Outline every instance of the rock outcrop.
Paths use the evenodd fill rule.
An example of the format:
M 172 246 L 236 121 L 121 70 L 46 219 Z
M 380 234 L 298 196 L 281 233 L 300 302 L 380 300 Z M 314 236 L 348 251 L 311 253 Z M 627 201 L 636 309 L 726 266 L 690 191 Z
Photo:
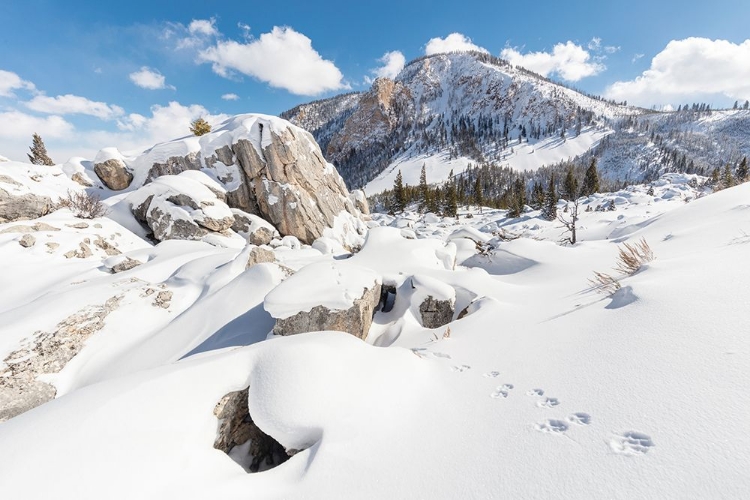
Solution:
M 315 331 L 335 330 L 349 333 L 361 339 L 366 339 L 381 293 L 381 280 L 372 270 L 350 264 L 334 262 L 326 262 L 307 266 L 283 282 L 266 296 L 263 307 L 277 320 L 273 332 L 278 335 L 290 335 Z
M 231 209 L 235 220 L 231 228 L 237 233 L 245 238 L 250 245 L 267 245 L 275 238 L 280 238 L 280 234 L 275 227 L 257 215 L 247 213 L 237 209 Z
M 0 184 L 0 223 L 33 219 L 43 216 L 49 213 L 53 210 L 54 204 L 51 198 L 30 193 L 22 194 L 17 196 L 6 190 Z M 11 179 L 0 175 L 0 183 L 16 183 Z
M 360 243 L 365 227 L 344 183 L 335 168 L 325 160 L 318 145 L 308 132 L 276 117 L 261 115 L 239 115 L 199 138 L 180 139 L 155 146 L 138 157 L 127 159 L 115 150 L 103 150 L 97 157 L 102 165 L 126 165 L 124 171 L 134 171 L 133 183 L 142 190 L 168 176 L 205 173 L 221 190 L 224 203 L 247 214 L 254 214 L 266 221 L 283 236 L 294 236 L 307 245 L 323 235 L 336 239 L 350 249 Z M 155 207 L 159 220 L 164 220 L 167 227 L 179 226 L 179 234 L 192 239 L 200 239 L 204 231 L 221 231 L 196 221 L 196 225 L 171 220 L 172 212 L 164 207 Z M 133 202 L 133 209 L 137 219 L 148 222 L 144 211 L 151 213 L 154 209 Z M 262 230 L 248 241 L 253 244 L 267 244 L 268 235 Z M 184 200 L 178 200 L 175 206 L 185 207 Z M 356 203 L 366 210 L 360 196 Z
M 412 296 L 412 304 L 417 308 L 418 317 L 425 328 L 439 328 L 451 322 L 455 311 L 456 293 L 454 288 L 434 278 L 421 275 L 412 277 L 411 282 L 414 292 Z

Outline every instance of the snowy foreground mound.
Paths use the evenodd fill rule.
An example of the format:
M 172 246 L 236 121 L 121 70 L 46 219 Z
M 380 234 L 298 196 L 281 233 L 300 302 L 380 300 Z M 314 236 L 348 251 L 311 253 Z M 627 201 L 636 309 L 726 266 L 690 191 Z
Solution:
M 680 175 L 657 182 L 652 195 L 643 187 L 588 198 L 582 208 L 615 204 L 615 210 L 583 212 L 576 246 L 558 246 L 562 229 L 531 211 L 512 221 L 491 209 L 457 221 L 436 216 L 374 217 L 361 251 L 350 254 L 323 239 L 310 246 L 289 240 L 265 247 L 224 248 L 201 241 L 168 240 L 153 246 L 110 218 L 82 221 L 63 209 L 35 220 L 0 224 L 0 256 L 5 263 L 0 293 L 0 404 L 7 408 L 54 399 L 0 424 L 0 498 L 323 498 L 593 498 L 743 498 L 750 487 L 750 392 L 749 308 L 750 183 L 704 197 Z M 274 469 L 248 474 L 243 461 L 214 448 L 219 423 L 213 411 L 224 395 L 245 389 L 252 421 L 294 456 Z M 381 301 L 364 340 L 333 330 L 286 336 L 269 335 L 277 318 L 325 304 L 334 312 L 356 302 L 358 289 L 372 282 L 382 287 Z M 612 272 L 620 245 L 646 239 L 657 258 L 629 277 Z M 622 287 L 613 296 L 597 293 L 588 282 L 595 270 L 617 276 Z

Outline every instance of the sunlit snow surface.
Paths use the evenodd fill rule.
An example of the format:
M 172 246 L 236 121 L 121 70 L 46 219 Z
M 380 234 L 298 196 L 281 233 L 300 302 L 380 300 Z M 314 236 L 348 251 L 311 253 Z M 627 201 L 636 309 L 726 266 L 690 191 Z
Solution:
M 35 233 L 36 245 L 27 249 L 17 243 L 22 234 L 5 230 L 33 220 L 0 225 L 0 360 L 36 331 L 47 331 L 81 308 L 122 294 L 120 305 L 59 374 L 44 377 L 58 388 L 57 399 L 0 425 L 0 498 L 177 498 L 432 498 L 743 498 L 750 487 L 750 335 L 750 265 L 750 183 L 709 195 L 687 185 L 688 176 L 671 175 L 655 183 L 653 197 L 644 186 L 586 199 L 583 209 L 615 202 L 617 210 L 582 212 L 578 245 L 560 246 L 563 229 L 531 212 L 511 221 L 499 210 L 463 210 L 459 220 L 413 214 L 398 218 L 376 215 L 362 251 L 349 258 L 324 244 L 296 249 L 281 245 L 274 250 L 280 264 L 262 264 L 245 271 L 247 249 L 218 248 L 203 242 L 167 241 L 154 247 L 109 218 L 93 220 L 85 230 L 69 227 L 81 221 L 60 210 L 40 220 L 61 230 Z M 264 298 L 290 271 L 337 261 L 369 269 L 398 291 L 392 310 L 377 313 L 366 343 L 337 331 L 266 339 L 274 323 L 263 307 Z M 213 446 L 218 424 L 212 410 L 223 394 L 249 386 L 249 410 L 259 426 L 288 448 L 303 449 L 281 467 L 251 475 Z M 612 298 L 593 292 L 588 282 L 594 271 L 613 273 L 619 244 L 647 239 L 657 258 L 632 276 L 621 278 L 622 289 Z M 427 290 L 445 295 L 447 286 L 455 291 L 456 314 L 466 308 L 468 315 L 434 331 L 422 328 L 417 309 Z M 101 250 L 86 258 L 64 258 L 63 253 L 99 235 L 116 244 L 123 254 L 144 263 L 129 271 L 111 275 Z M 173 292 L 168 308 L 156 306 L 147 288 Z M 503 243 L 495 238 L 501 232 L 522 237 Z M 307 300 L 300 289 L 289 300 Z

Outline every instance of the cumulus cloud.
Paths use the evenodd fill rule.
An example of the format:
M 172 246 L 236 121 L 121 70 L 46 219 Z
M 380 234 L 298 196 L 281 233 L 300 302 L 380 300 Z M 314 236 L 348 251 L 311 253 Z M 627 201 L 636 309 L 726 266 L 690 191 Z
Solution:
M 444 38 L 440 38 L 438 37 L 430 39 L 425 46 L 425 55 L 430 55 L 438 53 L 471 51 L 477 51 L 487 53 L 489 52 L 485 49 L 472 43 L 471 39 L 464 35 L 459 33 L 452 33 Z
M 132 134 L 123 138 L 125 143 L 138 143 L 143 148 L 151 145 L 187 135 L 189 131 L 190 123 L 197 118 L 202 117 L 213 126 L 219 124 L 230 117 L 225 114 L 211 114 L 205 107 L 195 104 L 186 106 L 172 100 L 167 106 L 155 105 L 150 108 L 151 116 L 146 116 L 134 113 L 119 119 L 117 125 L 119 130 Z
M 60 116 L 54 116 L 40 117 L 24 113 L 16 110 L 0 113 L 0 122 L 7 125 L 0 128 L 0 138 L 7 139 L 19 139 L 31 141 L 32 133 L 38 133 L 44 137 L 58 138 L 63 137 L 72 133 L 74 129 L 73 125 Z
M 220 97 L 224 100 L 231 101 L 235 101 L 240 99 L 240 98 L 237 94 L 233 93 L 226 93 L 228 94 L 224 94 Z
M 670 41 L 664 49 L 652 59 L 650 68 L 631 81 L 619 81 L 609 86 L 604 93 L 606 97 L 620 101 L 626 100 L 631 104 L 647 106 L 671 103 L 676 104 L 687 100 L 691 101 L 708 100 L 719 98 L 723 100 L 741 100 L 750 99 L 750 67 L 747 63 L 750 59 L 750 39 L 738 44 L 727 41 L 693 37 L 685 39 Z
M 207 20 L 192 20 L 188 27 L 188 32 L 194 35 L 214 36 L 218 35 L 218 31 L 215 26 L 215 20 L 216 19 L 212 18 Z
M 338 90 L 349 87 L 343 81 L 343 75 L 333 62 L 323 59 L 319 53 L 313 49 L 311 39 L 289 27 L 274 27 L 270 33 L 264 33 L 258 38 L 241 43 L 233 40 L 219 40 L 212 46 L 200 51 L 198 58 L 200 62 L 211 63 L 213 71 L 222 77 L 230 77 L 236 72 L 253 77 L 274 87 L 284 89 L 296 95 L 314 95 L 329 91 Z
M 370 71 L 373 77 L 365 77 L 366 83 L 371 83 L 375 78 L 384 77 L 392 79 L 396 77 L 404 67 L 406 60 L 404 55 L 399 51 L 393 51 L 387 52 L 377 61 L 382 64 L 381 66 Z
M 154 70 L 148 67 L 144 66 L 139 71 L 131 73 L 129 76 L 130 80 L 136 85 L 144 89 L 155 90 L 169 88 L 174 89 L 175 87 L 166 84 L 166 80 L 164 76 L 156 70 Z
M 36 90 L 35 86 L 32 82 L 24 80 L 15 73 L 10 71 L 0 70 L 0 96 L 5 97 L 14 97 L 13 90 L 26 90 L 32 92 Z
M 554 46 L 551 52 L 532 52 L 523 54 L 515 48 L 505 48 L 501 53 L 501 57 L 507 60 L 512 64 L 524 67 L 544 76 L 555 74 L 568 81 L 578 81 L 586 77 L 597 75 L 607 68 L 600 60 L 593 58 L 587 50 L 571 41 L 564 43 L 559 43 Z M 589 45 L 593 42 L 595 47 L 600 47 L 601 39 L 594 39 Z
M 92 101 L 84 97 L 68 94 L 55 97 L 50 97 L 42 95 L 35 96 L 32 100 L 25 103 L 25 106 L 32 110 L 43 113 L 64 115 L 69 114 L 81 114 L 93 116 L 105 120 L 111 120 L 125 113 L 121 107 L 114 105 L 109 105 L 103 102 Z

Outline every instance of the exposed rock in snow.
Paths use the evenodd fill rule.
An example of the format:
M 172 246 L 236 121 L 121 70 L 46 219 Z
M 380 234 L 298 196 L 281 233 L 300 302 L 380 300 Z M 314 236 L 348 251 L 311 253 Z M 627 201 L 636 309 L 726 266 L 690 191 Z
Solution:
M 249 244 L 254 245 L 267 245 L 275 238 L 281 238 L 275 227 L 257 215 L 247 213 L 238 209 L 231 209 L 234 216 L 234 222 L 230 228 L 246 239 Z
M 259 246 L 255 246 L 250 249 L 248 254 L 248 258 L 246 268 L 247 269 L 261 263 L 271 263 L 275 261 L 275 256 L 274 252 L 270 248 L 266 248 Z
M 140 261 L 126 257 L 116 264 L 111 267 L 112 273 L 118 273 L 127 271 L 132 269 L 142 264 Z
M 128 196 L 128 200 L 133 208 L 133 213 L 138 220 L 148 225 L 157 240 L 177 239 L 200 240 L 211 232 L 222 232 L 230 229 L 235 219 L 229 207 L 217 197 L 216 193 L 210 189 L 203 183 L 195 180 L 195 175 L 205 176 L 205 174 L 193 171 L 192 175 L 163 176 Z
M 94 171 L 99 178 L 109 189 L 116 190 L 122 190 L 128 188 L 133 179 L 133 175 L 127 170 L 125 163 L 121 159 L 115 158 L 111 158 L 100 162 L 95 162 Z
M 27 248 L 31 247 L 35 245 L 36 241 L 35 237 L 30 234 L 24 234 L 19 240 L 19 244 L 23 247 Z
M 89 245 L 85 242 L 80 242 L 78 250 L 71 250 L 65 253 L 64 257 L 69 259 L 72 258 L 79 258 L 83 259 L 91 257 L 93 254 Z
M 346 332 L 363 339 L 367 337 L 375 309 L 380 299 L 381 280 L 372 270 L 344 262 L 323 262 L 309 265 L 282 283 L 269 293 L 264 301 L 264 308 L 277 320 L 273 332 L 278 335 L 288 335 L 316 331 L 334 330 Z
M 263 432 L 254 422 L 248 410 L 248 387 L 243 390 L 228 393 L 219 401 L 214 409 L 214 414 L 219 420 L 219 428 L 213 447 L 223 451 L 251 472 L 257 472 L 261 469 L 265 470 L 285 462 L 290 456 L 278 442 Z M 238 447 L 238 452 L 234 450 Z
M 104 326 L 106 317 L 119 306 L 122 296 L 113 296 L 101 305 L 88 306 L 61 321 L 54 330 L 49 332 L 37 331 L 23 342 L 20 349 L 11 353 L 3 360 L 4 366 L 0 365 L 0 423 L 53 399 L 57 393 L 55 387 L 38 379 L 39 375 L 59 372 L 82 348 L 86 340 Z
M 456 296 L 455 290 L 450 286 L 445 284 L 434 278 L 426 276 L 414 276 L 412 279 L 412 286 L 415 290 L 411 300 L 418 304 L 418 310 L 422 323 L 425 328 L 438 328 L 451 322 L 453 318 Z
M 0 223 L 21 220 L 34 219 L 42 216 L 52 211 L 53 204 L 52 200 L 48 197 L 29 193 L 16 196 L 2 187 L 2 184 L 14 183 L 5 176 L 0 175 Z

